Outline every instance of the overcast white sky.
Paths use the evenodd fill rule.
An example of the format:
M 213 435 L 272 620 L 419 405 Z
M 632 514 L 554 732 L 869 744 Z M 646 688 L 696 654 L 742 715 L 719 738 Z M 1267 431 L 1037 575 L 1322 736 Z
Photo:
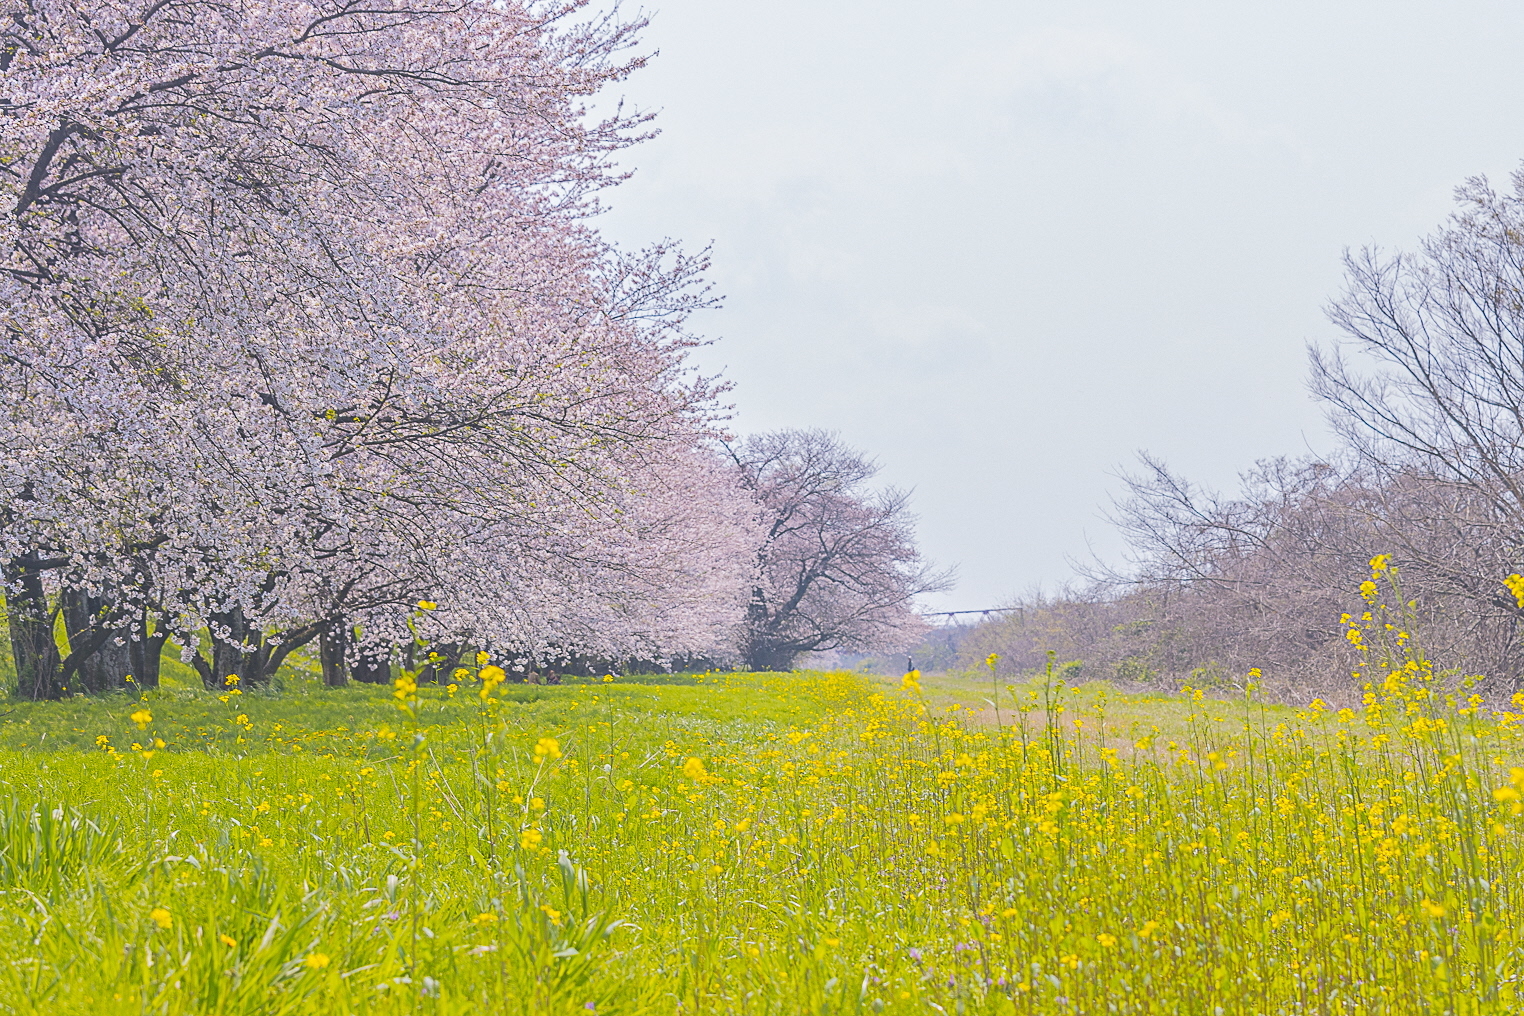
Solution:
M 735 382 L 736 430 L 825 426 L 879 458 L 889 482 L 914 489 L 924 551 L 961 572 L 958 589 L 927 604 L 933 609 L 980 608 L 1070 576 L 1069 559 L 1120 550 L 1102 514 L 1118 470 L 1145 448 L 1196 479 L 1224 486 L 1256 458 L 1329 447 L 1320 409 L 1305 394 L 1305 343 L 1331 337 L 1321 306 L 1339 289 L 1343 247 L 1411 244 L 1449 213 L 1452 187 L 1474 173 L 1502 183 L 1524 155 L 1524 8 L 1500 2 L 1175 3 L 844 0 L 664 0 L 645 38 L 660 56 L 623 88 L 629 101 L 660 110 L 661 137 L 629 153 L 636 177 L 616 192 L 603 229 L 627 245 L 670 236 L 715 247 L 714 279 L 728 303 L 697 322 L 716 341 L 697 361 Z

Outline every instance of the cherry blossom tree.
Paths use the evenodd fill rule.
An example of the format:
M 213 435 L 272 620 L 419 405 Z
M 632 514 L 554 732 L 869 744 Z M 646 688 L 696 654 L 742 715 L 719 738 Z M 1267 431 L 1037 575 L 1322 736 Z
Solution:
M 741 654 L 749 670 L 788 670 L 803 652 L 843 649 L 872 652 L 897 650 L 917 643 L 928 629 L 913 605 L 915 596 L 948 587 L 952 576 L 923 563 L 916 546 L 906 492 L 869 487 L 879 467 L 826 431 L 784 430 L 750 437 L 729 448 L 743 483 L 759 504 L 764 532 L 757 553 L 757 577 L 748 602 Z
M 685 368 L 686 315 L 706 303 L 702 262 L 666 246 L 628 257 L 588 228 L 601 189 L 619 180 L 611 158 L 645 129 L 642 115 L 589 116 L 585 99 L 642 63 L 627 55 L 641 23 L 576 18 L 582 5 L 443 0 L 315 3 L 41 0 L 9 5 L 0 50 L 3 134 L 0 309 L 0 538 L 21 693 L 39 697 L 110 685 L 129 662 L 138 682 L 153 682 L 159 643 L 177 639 L 210 683 L 268 677 L 292 649 L 315 639 L 371 674 L 417 599 L 435 600 L 455 630 L 531 653 L 554 642 L 707 644 L 725 627 L 723 611 L 681 610 L 689 591 L 659 592 L 675 572 L 727 575 L 746 540 L 724 470 L 701 464 L 715 389 Z M 664 484 L 676 468 L 698 487 L 684 511 L 714 523 L 680 522 Z M 51 625 L 55 603 L 68 605 L 69 656 L 58 660 Z M 577 582 L 547 580 L 550 565 L 574 561 Z M 202 628 L 213 636 L 210 659 L 194 654 Z

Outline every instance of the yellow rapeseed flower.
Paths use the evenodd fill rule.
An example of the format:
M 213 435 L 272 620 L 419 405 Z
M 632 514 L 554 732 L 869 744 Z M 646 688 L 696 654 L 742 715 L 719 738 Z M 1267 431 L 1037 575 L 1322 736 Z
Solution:
M 559 759 L 562 755 L 557 738 L 543 737 L 537 741 L 534 750 L 537 762 L 543 762 L 546 758 Z
M 1442 918 L 1446 912 L 1446 908 L 1441 904 L 1425 898 L 1421 903 L 1421 907 L 1431 918 Z
M 709 775 L 702 760 L 696 757 L 689 757 L 685 762 L 682 768 L 683 775 L 690 780 L 699 781 L 704 779 Z
M 156 907 L 151 910 L 149 915 L 151 919 L 159 928 L 164 929 L 170 928 L 173 922 L 172 916 L 168 910 L 162 907 Z
M 1113 935 L 1106 933 L 1099 933 L 1096 937 L 1099 944 L 1105 948 L 1112 948 L 1117 944 L 1117 940 Z
M 481 668 L 479 675 L 482 681 L 482 686 L 479 692 L 479 697 L 484 701 L 488 699 L 495 687 L 506 680 L 506 672 L 500 667 L 493 665 L 488 665 Z
M 543 834 L 537 829 L 533 827 L 527 827 L 521 831 L 520 841 L 522 849 L 530 849 L 536 847 L 543 841 Z
M 152 713 L 146 708 L 138 710 L 131 714 L 129 718 L 141 730 L 145 729 L 153 720 Z
M 479 926 L 485 926 L 495 924 L 498 920 L 497 915 L 493 913 L 483 912 L 472 918 L 472 924 Z
M 921 691 L 920 684 L 920 674 L 919 670 L 911 670 L 904 675 L 901 682 L 901 686 L 905 690 L 917 692 Z
M 1388 569 L 1390 560 L 1390 555 L 1386 554 L 1378 554 L 1370 560 L 1370 566 L 1373 574 L 1378 574 Z
M 1524 610 L 1524 576 L 1517 574 L 1512 574 L 1503 580 L 1503 583 L 1514 596 L 1520 608 Z
M 437 602 L 426 600 L 421 600 L 417 602 L 417 608 L 427 611 L 431 611 L 437 609 Z
M 394 680 L 394 698 L 398 700 L 398 707 L 406 712 L 416 700 L 417 685 L 412 675 L 406 673 Z
M 306 956 L 303 961 L 304 966 L 310 969 L 315 970 L 326 968 L 330 963 L 330 959 L 328 955 L 320 952 L 315 952 Z
M 233 938 L 225 933 L 220 933 L 218 938 L 221 943 L 230 948 L 233 948 L 237 946 L 237 941 Z

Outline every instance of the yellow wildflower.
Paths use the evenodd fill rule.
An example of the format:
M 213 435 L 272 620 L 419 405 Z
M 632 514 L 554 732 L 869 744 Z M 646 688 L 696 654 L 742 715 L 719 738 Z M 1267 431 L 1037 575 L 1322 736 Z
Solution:
M 907 672 L 903 677 L 901 683 L 902 689 L 915 692 L 920 692 L 920 673 L 918 669 Z
M 151 713 L 147 708 L 143 708 L 136 711 L 129 716 L 130 720 L 137 725 L 140 730 L 145 729 L 153 721 L 153 717 Z
M 418 609 L 419 608 L 426 611 L 431 611 L 437 609 L 437 602 L 426 600 L 421 600 L 417 602 Z
M 696 757 L 689 757 L 685 762 L 682 768 L 682 772 L 685 777 L 694 781 L 701 781 L 709 776 L 702 760 Z
M 303 961 L 304 966 L 310 969 L 315 970 L 326 968 L 330 963 L 330 959 L 328 955 L 318 952 L 314 952 L 305 957 Z
M 405 672 L 403 675 L 394 680 L 394 696 L 398 701 L 398 706 L 405 711 L 409 708 L 410 703 L 415 700 L 417 689 L 416 681 L 412 675 Z
M 550 737 L 542 737 L 537 742 L 534 749 L 534 753 L 537 758 L 537 762 L 542 762 L 547 758 L 558 759 L 562 757 L 558 740 Z
M 237 945 L 237 941 L 233 938 L 225 933 L 221 933 L 218 937 L 220 942 L 229 948 L 235 948 Z
M 506 680 L 506 672 L 501 668 L 494 665 L 488 665 L 481 668 L 479 675 L 482 681 L 482 686 L 479 692 L 479 697 L 484 701 L 489 698 L 494 688 Z
M 1524 608 L 1524 576 L 1517 574 L 1512 574 L 1503 580 L 1503 583 L 1514 596 L 1520 608 Z
M 149 915 L 152 921 L 161 929 L 166 929 L 170 928 L 173 922 L 172 916 L 168 910 L 162 907 L 156 907 L 151 910 Z

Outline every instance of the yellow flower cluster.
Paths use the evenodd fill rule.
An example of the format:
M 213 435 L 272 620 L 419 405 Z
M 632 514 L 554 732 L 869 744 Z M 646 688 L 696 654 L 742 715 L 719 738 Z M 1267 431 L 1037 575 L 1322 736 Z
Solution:
M 507 675 L 503 669 L 494 665 L 482 666 L 479 672 L 482 685 L 479 691 L 479 697 L 484 701 L 490 698 L 494 689 L 506 680 Z

